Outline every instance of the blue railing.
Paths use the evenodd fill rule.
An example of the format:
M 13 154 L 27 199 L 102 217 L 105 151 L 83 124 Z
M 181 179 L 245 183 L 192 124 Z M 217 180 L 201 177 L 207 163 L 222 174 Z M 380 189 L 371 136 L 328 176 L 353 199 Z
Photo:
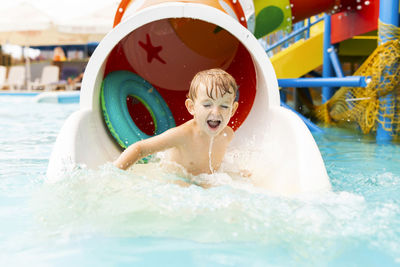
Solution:
M 280 87 L 323 87 L 323 99 L 327 100 L 334 92 L 334 88 L 343 86 L 350 87 L 366 87 L 370 79 L 362 76 L 351 76 L 345 77 L 337 54 L 334 47 L 331 43 L 330 36 L 330 15 L 326 14 L 320 17 L 316 16 L 316 20 L 312 23 L 310 18 L 307 19 L 307 26 L 302 26 L 267 48 L 265 52 L 269 52 L 278 47 L 286 44 L 290 40 L 304 33 L 305 33 L 304 39 L 310 38 L 310 31 L 311 27 L 325 19 L 324 40 L 324 44 L 323 48 L 324 52 L 323 65 L 323 75 L 319 78 L 307 78 L 285 79 L 278 79 L 278 83 Z
M 292 32 L 272 45 L 268 47 L 267 46 L 266 52 L 269 52 L 278 47 L 282 45 L 291 39 L 305 32 L 306 32 L 305 40 L 306 38 L 307 40 L 310 36 L 310 28 L 321 21 L 324 20 L 324 17 L 320 17 L 320 18 L 317 17 L 316 21 L 315 21 L 311 23 L 311 21 L 309 18 L 307 21 L 307 25 L 300 28 Z

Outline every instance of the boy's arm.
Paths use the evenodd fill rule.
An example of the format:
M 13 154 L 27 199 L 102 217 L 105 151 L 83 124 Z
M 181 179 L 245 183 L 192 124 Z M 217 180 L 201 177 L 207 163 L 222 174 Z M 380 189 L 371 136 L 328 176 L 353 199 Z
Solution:
M 159 135 L 146 139 L 142 140 L 131 145 L 113 162 L 113 165 L 121 169 L 125 170 L 137 161 L 142 158 L 154 153 L 165 150 L 169 148 L 178 146 L 182 140 L 184 130 L 180 127 L 176 127 L 169 130 Z

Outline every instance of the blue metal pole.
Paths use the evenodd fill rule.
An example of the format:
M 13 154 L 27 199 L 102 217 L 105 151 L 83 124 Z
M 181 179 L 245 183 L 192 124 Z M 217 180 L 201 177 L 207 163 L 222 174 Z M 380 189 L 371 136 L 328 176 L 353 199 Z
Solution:
M 309 17 L 307 20 L 307 24 L 306 37 L 305 39 L 309 39 L 310 37 L 311 20 Z
M 281 102 L 281 106 L 286 108 L 292 111 L 299 116 L 306 125 L 311 132 L 316 133 L 324 133 L 324 131 L 323 130 L 308 119 L 285 103 Z
M 329 51 L 328 51 L 331 46 L 331 16 L 326 14 L 324 16 L 324 27 L 323 60 L 323 67 L 322 76 L 325 78 L 332 77 L 334 73 L 329 54 Z M 322 103 L 324 103 L 332 97 L 333 93 L 333 89 L 334 88 L 326 86 L 322 87 Z
M 280 89 L 282 90 L 279 90 L 280 95 L 280 99 L 281 103 L 286 103 L 287 99 L 286 91 L 284 89 Z
M 362 76 L 347 76 L 349 77 L 337 78 L 306 78 L 284 79 L 278 79 L 278 85 L 281 87 L 325 87 L 366 87 L 367 85 L 366 77 Z
M 294 25 L 294 30 L 297 30 L 304 29 L 305 25 L 304 27 L 304 21 L 300 21 L 302 22 L 299 22 L 295 24 Z M 294 39 L 294 42 L 296 42 L 302 39 L 304 39 L 304 31 L 302 34 L 298 34 Z
M 393 137 L 393 120 L 390 116 L 393 114 L 395 105 L 396 105 L 396 100 L 393 94 L 389 94 L 379 98 L 380 106 L 380 112 L 378 118 L 378 125 L 376 139 L 378 143 L 387 143 L 391 141 Z M 379 17 L 380 21 L 386 24 L 390 24 L 399 27 L 399 0 L 380 0 L 379 13 Z M 388 30 L 384 34 L 379 28 L 379 36 L 382 44 L 395 38 L 395 36 L 388 36 Z M 390 66 L 387 66 L 387 70 L 384 69 L 383 72 L 390 72 Z M 383 76 L 380 82 L 385 82 Z
M 344 77 L 343 70 L 341 66 L 340 61 L 335 50 L 334 46 L 331 46 L 328 50 L 330 59 L 334 70 L 337 77 L 342 78 L 340 77 Z

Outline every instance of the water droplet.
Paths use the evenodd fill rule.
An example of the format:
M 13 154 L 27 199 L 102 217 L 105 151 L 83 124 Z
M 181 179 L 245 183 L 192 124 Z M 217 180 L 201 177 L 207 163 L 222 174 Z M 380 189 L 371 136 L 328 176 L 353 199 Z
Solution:
M 124 11 L 123 8 L 119 8 L 118 12 L 119 11 L 121 13 Z
M 364 3 L 367 7 L 370 3 L 370 1 L 365 1 Z

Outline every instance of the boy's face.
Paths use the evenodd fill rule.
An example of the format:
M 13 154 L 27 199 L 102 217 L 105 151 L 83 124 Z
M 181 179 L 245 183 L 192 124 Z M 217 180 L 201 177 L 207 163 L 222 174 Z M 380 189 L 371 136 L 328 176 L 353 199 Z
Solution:
M 210 136 L 215 136 L 221 132 L 228 124 L 230 119 L 233 115 L 238 107 L 238 103 L 234 101 L 234 94 L 225 93 L 222 97 L 219 93 L 217 97 L 214 93 L 218 90 L 213 90 L 214 94 L 213 99 L 208 96 L 206 86 L 200 83 L 195 100 L 187 99 L 185 104 L 190 114 L 194 115 L 194 119 L 199 127 Z

